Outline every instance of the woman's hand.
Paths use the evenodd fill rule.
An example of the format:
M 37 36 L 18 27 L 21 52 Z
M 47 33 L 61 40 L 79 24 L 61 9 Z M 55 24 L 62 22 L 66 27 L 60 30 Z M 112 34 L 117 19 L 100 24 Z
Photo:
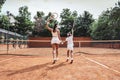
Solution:
M 64 44 L 64 41 L 60 40 L 60 44 Z

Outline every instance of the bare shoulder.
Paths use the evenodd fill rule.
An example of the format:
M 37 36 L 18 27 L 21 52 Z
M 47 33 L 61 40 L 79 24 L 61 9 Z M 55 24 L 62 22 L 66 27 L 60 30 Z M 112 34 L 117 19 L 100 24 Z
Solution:
M 57 29 L 56 28 L 57 32 L 61 32 L 59 31 L 61 30 Z
M 53 31 L 52 27 L 50 31 L 53 32 Z

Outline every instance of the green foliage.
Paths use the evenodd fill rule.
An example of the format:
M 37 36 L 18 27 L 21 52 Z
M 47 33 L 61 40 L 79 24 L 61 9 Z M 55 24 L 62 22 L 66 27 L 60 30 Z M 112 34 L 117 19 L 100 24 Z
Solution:
M 15 18 L 14 17 L 9 11 L 7 11 L 7 15 L 2 15 L 1 13 L 0 18 L 0 25 L 1 23 L 0 28 L 10 31 L 15 32 L 15 25 L 13 24 L 16 23 L 15 21 L 14 23 L 11 21 L 11 17 Z
M 94 20 L 92 16 L 93 15 L 88 12 L 89 11 L 84 11 L 83 15 L 81 15 L 77 18 L 76 23 L 77 21 L 76 26 L 76 30 L 74 34 L 76 35 L 74 36 L 90 36 L 90 28 L 91 24 L 95 21 Z
M 4 15 L 1 14 L 0 17 L 0 28 L 8 30 L 9 28 L 10 22 L 8 16 Z M 0 13 L 2 8 L 2 7 L 6 0 L 0 0 Z
M 61 35 L 62 36 L 66 36 L 67 33 L 71 31 L 71 29 L 74 29 L 74 36 L 80 37 L 81 36 L 90 36 L 94 39 L 99 40 L 108 40 L 112 39 L 112 40 L 116 39 L 120 39 L 120 1 L 117 2 L 119 3 L 116 3 L 115 7 L 112 8 L 102 12 L 98 19 L 99 20 L 94 21 L 93 17 L 92 16 L 88 11 L 84 11 L 83 15 L 79 14 L 79 17 L 77 11 L 69 11 L 71 10 L 67 8 L 62 11 L 60 15 L 61 20 L 60 23 L 61 29 L 60 27 Z M 12 25 L 10 22 L 9 16 L 0 14 L 0 28 L 1 28 L 15 32 L 16 32 L 23 35 L 27 35 L 31 32 L 33 32 L 32 36 L 51 36 L 51 33 L 46 29 L 45 28 L 46 20 L 49 19 L 52 13 L 50 12 L 46 17 L 43 11 L 37 11 L 37 12 L 34 18 L 35 18 L 35 22 L 34 23 L 30 20 L 31 18 L 31 14 L 28 10 L 28 7 L 26 6 L 24 6 L 19 8 L 19 15 L 15 16 L 14 17 L 16 21 L 15 20 L 15 25 Z M 52 28 L 56 22 L 57 24 L 58 22 L 57 20 L 50 20 L 50 24 L 48 25 Z M 2 5 L 4 4 L 6 0 L 0 0 L 0 13 L 1 11 Z
M 32 36 L 40 36 L 42 35 L 40 34 L 44 32 L 45 20 L 44 16 L 44 12 L 40 11 L 37 11 L 37 12 L 34 18 L 35 19 L 34 23 L 34 27 Z
M 60 23 L 62 26 L 61 30 L 61 34 L 62 36 L 66 36 L 67 33 L 71 31 L 72 27 L 74 30 L 74 36 L 79 36 L 77 37 L 82 36 L 89 36 L 90 34 L 90 26 L 93 21 L 94 23 L 94 19 L 93 19 L 91 14 L 87 11 L 84 11 L 84 14 L 79 16 L 78 18 L 77 15 L 78 15 L 76 11 L 71 12 L 70 9 L 63 9 L 63 11 L 60 16 L 61 18 L 61 23 Z
M 62 13 L 60 15 L 61 21 L 60 25 L 62 26 L 60 32 L 61 30 L 61 35 L 64 36 L 66 36 L 67 33 L 70 32 L 73 27 L 74 21 L 77 17 L 77 11 L 75 11 L 71 12 L 70 9 L 66 8 L 67 9 L 63 9 Z
M 33 18 L 35 18 L 35 22 L 33 23 L 35 23 L 33 32 L 33 36 L 37 37 L 42 36 L 43 37 L 47 37 L 51 36 L 51 34 L 45 27 L 46 22 L 49 18 L 51 16 L 51 12 L 50 11 L 46 17 L 43 12 L 38 11 L 36 14 L 37 15 Z M 52 29 L 54 25 L 54 24 L 59 22 L 56 21 L 58 20 L 50 20 L 50 23 L 49 25 Z
M 15 17 L 17 18 L 15 18 L 17 21 L 17 26 L 16 24 L 17 32 L 18 33 L 24 35 L 29 35 L 29 33 L 33 31 L 33 24 L 31 20 L 30 21 L 31 15 L 29 11 L 28 13 L 28 7 L 26 6 L 22 6 L 24 7 L 20 7 L 19 10 L 19 15 Z
M 38 11 L 37 12 L 37 17 L 40 18 L 44 16 L 44 12 L 40 11 L 42 12 Z
M 2 7 L 6 0 L 0 0 L 0 13 L 2 8 Z
M 0 15 L 0 28 L 8 30 L 10 25 L 9 19 L 8 16 L 4 15 Z
M 91 36 L 94 40 L 95 39 L 99 40 L 97 39 L 102 40 L 113 40 L 120 39 L 120 6 L 116 7 L 118 6 L 116 6 L 110 10 L 107 10 L 102 13 L 99 17 L 99 18 L 96 22 L 92 24 L 91 29 Z

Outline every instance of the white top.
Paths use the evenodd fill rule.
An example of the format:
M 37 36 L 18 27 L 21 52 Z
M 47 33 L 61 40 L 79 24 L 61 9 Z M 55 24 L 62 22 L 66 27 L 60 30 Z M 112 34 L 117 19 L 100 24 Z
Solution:
M 55 32 L 52 31 L 51 34 L 52 32 L 52 37 L 51 44 L 57 43 L 55 44 L 60 44 L 61 41 L 59 40 L 58 36 L 58 32 L 57 31 Z
M 55 32 L 52 31 L 51 34 L 52 32 L 52 37 L 58 37 L 58 35 L 57 31 Z
M 73 35 L 72 35 L 66 38 L 66 40 L 68 45 L 71 44 L 73 45 Z

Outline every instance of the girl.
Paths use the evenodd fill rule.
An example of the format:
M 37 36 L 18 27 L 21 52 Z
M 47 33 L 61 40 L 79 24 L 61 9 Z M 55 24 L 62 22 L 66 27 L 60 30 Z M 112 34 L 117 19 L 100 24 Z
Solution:
M 68 60 L 70 59 L 71 60 L 70 64 L 74 63 L 73 62 L 73 45 L 74 47 L 73 38 L 73 30 L 71 34 L 71 32 L 67 33 L 67 37 L 65 41 L 67 41 L 67 58 L 66 62 L 70 61 Z

